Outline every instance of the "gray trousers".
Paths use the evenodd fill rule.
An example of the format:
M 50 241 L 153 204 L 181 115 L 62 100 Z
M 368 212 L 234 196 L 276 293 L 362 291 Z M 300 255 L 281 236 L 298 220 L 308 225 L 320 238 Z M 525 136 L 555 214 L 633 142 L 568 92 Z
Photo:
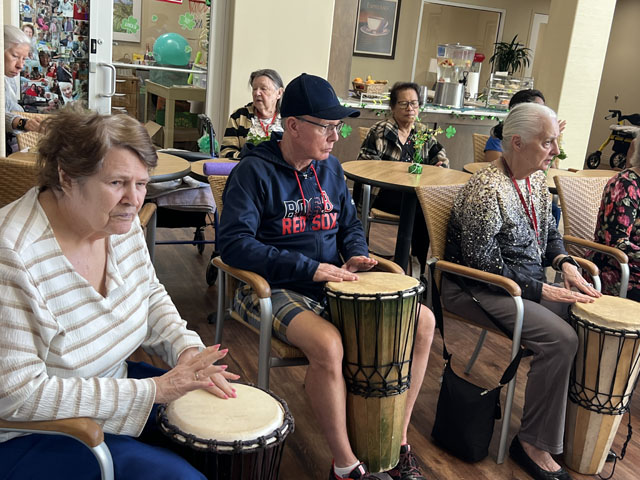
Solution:
M 520 439 L 552 454 L 558 454 L 562 452 L 569 375 L 578 346 L 578 340 L 575 330 L 563 319 L 567 317 L 569 304 L 564 303 L 543 301 L 539 303 L 523 299 L 524 313 L 522 336 L 522 344 L 533 352 L 525 392 L 525 398 L 520 430 L 518 434 Z M 444 307 L 449 311 L 482 325 L 494 326 L 492 322 L 467 294 L 454 281 L 448 280 L 445 275 L 442 281 L 441 296 Z M 511 297 L 505 294 L 494 292 L 483 286 L 470 286 L 469 289 L 485 309 L 507 328 L 512 331 L 515 318 L 515 305 Z

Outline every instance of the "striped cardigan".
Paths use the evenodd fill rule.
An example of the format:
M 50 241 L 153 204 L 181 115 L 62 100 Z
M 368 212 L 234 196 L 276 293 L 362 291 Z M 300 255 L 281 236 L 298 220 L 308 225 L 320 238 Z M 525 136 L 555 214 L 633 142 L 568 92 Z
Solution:
M 106 296 L 102 297 L 72 266 L 60 249 L 47 218 L 38 201 L 39 188 L 33 188 L 20 199 L 0 209 L 0 333 L 0 418 L 17 421 L 43 420 L 76 417 L 92 417 L 109 433 L 139 435 L 148 417 L 155 398 L 155 382 L 150 379 L 128 379 L 125 360 L 141 345 L 148 353 L 160 355 L 169 365 L 175 365 L 180 354 L 187 348 L 203 346 L 197 334 L 188 330 L 164 288 L 157 279 L 146 248 L 143 233 L 137 219 L 128 234 L 109 236 L 106 272 Z M 0 441 L 6 441 L 17 434 L 1 434 Z
M 260 122 L 257 116 L 252 102 L 232 112 L 227 124 L 221 146 L 220 157 L 240 159 L 241 152 L 243 147 L 247 141 L 247 137 L 250 133 L 259 137 L 265 137 L 266 135 L 259 124 Z M 280 114 L 278 113 L 274 122 L 269 125 L 268 130 L 270 134 L 273 131 L 283 132 Z

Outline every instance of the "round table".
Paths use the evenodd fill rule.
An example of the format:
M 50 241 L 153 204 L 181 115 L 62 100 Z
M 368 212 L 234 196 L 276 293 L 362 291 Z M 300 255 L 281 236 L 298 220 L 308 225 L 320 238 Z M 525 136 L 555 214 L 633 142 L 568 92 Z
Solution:
M 578 176 L 589 177 L 608 177 L 610 178 L 619 173 L 620 171 L 613 170 L 607 169 L 584 169 L 586 170 L 581 170 L 574 173 Z
M 173 180 L 185 177 L 191 172 L 191 165 L 188 161 L 176 156 L 158 151 L 158 165 L 150 173 L 150 182 L 154 183 Z
M 549 168 L 546 173 L 546 179 L 547 185 L 550 191 L 555 194 L 557 191 L 553 177 L 557 176 L 572 176 L 577 174 L 575 172 L 568 170 L 552 168 Z M 488 166 L 491 162 L 474 162 L 463 165 L 464 170 L 472 174 Z
M 456 170 L 428 165 L 423 165 L 423 170 L 421 174 L 408 174 L 409 163 L 392 161 L 368 160 L 357 160 L 343 163 L 342 167 L 347 178 L 362 183 L 366 190 L 373 186 L 402 192 L 402 198 L 400 218 L 394 256 L 394 261 L 406 270 L 409 259 L 411 240 L 413 229 L 413 222 L 417 201 L 414 189 L 419 186 L 431 185 L 465 184 L 471 174 Z M 369 208 L 368 202 L 369 196 L 365 189 L 362 211 L 363 226 L 366 225 Z

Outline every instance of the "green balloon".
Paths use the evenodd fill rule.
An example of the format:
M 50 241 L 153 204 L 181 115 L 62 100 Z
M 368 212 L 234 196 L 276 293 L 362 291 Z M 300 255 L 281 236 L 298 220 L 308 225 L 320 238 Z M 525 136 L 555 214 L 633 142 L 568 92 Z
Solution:
M 189 63 L 191 50 L 187 40 L 182 36 L 176 33 L 171 32 L 163 34 L 156 39 L 153 48 L 154 57 L 157 63 L 161 64 L 179 66 L 184 66 Z

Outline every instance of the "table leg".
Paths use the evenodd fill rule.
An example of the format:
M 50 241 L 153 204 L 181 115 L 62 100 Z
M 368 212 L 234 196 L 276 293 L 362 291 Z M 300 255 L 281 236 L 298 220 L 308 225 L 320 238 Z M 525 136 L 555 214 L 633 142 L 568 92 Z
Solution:
M 164 148 L 173 148 L 174 131 L 175 121 L 175 100 L 166 98 L 166 102 L 165 129 L 164 144 Z
M 371 186 L 368 184 L 362 184 L 362 195 L 361 216 L 361 220 L 363 228 L 365 235 L 368 235 L 369 227 L 370 198 Z
M 152 263 L 154 262 L 155 244 L 156 229 L 157 219 L 157 209 L 153 214 L 147 226 L 146 239 L 148 249 L 150 257 Z
M 417 198 L 414 191 L 403 191 L 402 196 L 400 216 L 394 258 L 394 262 L 398 264 L 406 272 L 408 268 L 409 259 L 413 229 L 413 225 L 417 201 Z

